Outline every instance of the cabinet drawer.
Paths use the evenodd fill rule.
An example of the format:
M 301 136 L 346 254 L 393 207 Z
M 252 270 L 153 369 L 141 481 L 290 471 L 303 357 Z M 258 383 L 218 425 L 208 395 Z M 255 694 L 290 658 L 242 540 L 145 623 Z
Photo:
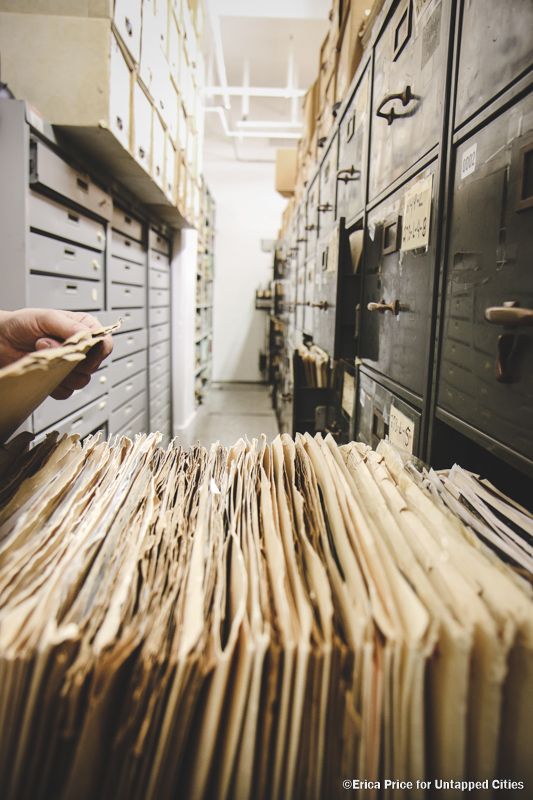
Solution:
M 109 386 L 109 367 L 105 366 L 101 368 L 92 376 L 89 384 L 82 389 L 75 391 L 67 400 L 59 400 L 49 397 L 35 410 L 33 416 L 34 430 L 38 432 L 52 425 L 77 411 L 108 392 Z
M 150 428 L 152 432 L 158 431 L 165 436 L 171 436 L 171 408 L 169 404 L 168 406 L 158 413 L 150 416 Z
M 317 246 L 319 218 L 318 210 L 319 198 L 319 179 L 318 173 L 310 184 L 307 195 L 306 204 L 306 216 L 305 235 L 307 239 L 306 248 L 307 257 L 315 257 Z
M 152 124 L 152 146 L 151 169 L 151 175 L 160 188 L 164 189 L 164 169 L 165 147 L 165 132 L 158 113 L 154 112 Z
M 362 211 L 364 204 L 364 188 L 366 184 L 366 158 L 369 128 L 368 119 L 368 107 L 370 80 L 370 67 L 367 67 L 340 124 L 339 133 L 339 147 L 337 193 L 337 218 L 343 217 L 347 220 L 351 220 Z
M 111 40 L 110 67 L 109 110 L 109 119 L 111 131 L 124 148 L 129 151 L 130 139 L 130 113 L 131 73 L 118 44 L 116 38 L 112 35 Z
M 29 221 L 31 227 L 67 240 L 81 244 L 99 251 L 104 250 L 106 241 L 105 230 L 102 224 L 58 203 L 36 193 L 29 192 Z
M 145 252 L 142 244 L 114 230 L 112 234 L 110 251 L 112 255 L 141 264 L 145 264 L 146 258 Z
M 33 232 L 30 232 L 28 239 L 28 250 L 27 265 L 30 271 L 43 272 L 89 280 L 100 280 L 104 272 L 104 257 L 102 253 Z
M 151 382 L 154 382 L 162 376 L 167 376 L 170 381 L 170 371 L 171 369 L 170 360 L 168 357 L 164 357 L 159 360 L 150 363 L 150 367 L 149 374 Z
M 133 307 L 144 307 L 146 299 L 146 291 L 144 287 L 126 285 L 115 283 L 109 287 L 109 301 L 112 308 L 115 309 Z
M 162 270 L 168 270 L 170 264 L 168 254 L 166 255 L 154 250 L 150 250 L 148 259 L 150 268 Z
M 457 148 L 453 181 L 453 199 L 446 270 L 446 287 L 443 338 L 437 403 L 440 407 L 533 462 L 533 329 L 518 319 L 513 322 L 512 308 L 503 309 L 507 303 L 524 310 L 533 308 L 533 275 L 530 262 L 533 245 L 533 192 L 530 179 L 533 144 L 533 109 L 528 96 L 466 140 Z M 507 323 L 492 312 L 492 323 L 486 317 L 489 308 L 500 308 L 500 316 L 507 315 Z
M 156 307 L 154 308 L 149 308 L 148 312 L 149 326 L 156 325 L 170 322 L 170 307 Z
M 120 333 L 146 327 L 146 311 L 144 308 L 122 309 L 117 310 L 101 311 L 97 315 L 103 325 L 111 325 L 116 323 L 118 319 L 122 320 Z
M 165 147 L 166 152 L 165 159 L 165 193 L 174 205 L 177 197 L 177 166 L 176 151 L 169 135 L 167 133 Z
M 50 190 L 87 209 L 99 216 L 107 220 L 111 219 L 112 209 L 112 199 L 105 191 L 95 184 L 87 174 L 70 166 L 59 156 L 38 139 L 31 140 L 32 167 L 30 177 L 30 185 L 35 188 L 40 187 Z
M 157 231 L 150 227 L 149 232 L 148 242 L 150 250 L 154 250 L 168 258 L 168 256 L 170 245 L 169 240 Z
M 375 369 L 421 397 L 425 384 L 432 309 L 432 296 L 435 267 L 435 247 L 438 212 L 435 199 L 435 180 L 432 185 L 428 251 L 410 250 L 401 253 L 402 225 L 406 192 L 422 179 L 435 175 L 436 161 L 429 167 L 369 213 L 365 238 L 365 278 L 362 295 L 361 314 L 360 356 Z M 368 304 L 392 304 L 395 309 L 380 309 L 375 305 L 369 311 Z
M 131 0 L 116 0 L 114 12 L 114 22 L 116 29 L 135 63 L 139 63 L 140 55 L 141 27 L 141 3 L 137 0 L 137 2 L 131 2 Z
M 147 333 L 146 329 L 139 330 L 115 334 L 113 338 L 114 344 L 112 355 L 113 361 L 135 352 L 146 348 L 147 344 Z
M 149 341 L 151 346 L 158 344 L 169 339 L 170 337 L 170 326 L 167 324 L 161 324 L 163 325 L 153 326 L 149 328 Z
M 114 204 L 112 215 L 112 227 L 123 234 L 142 243 L 143 237 L 143 223 L 118 206 Z
M 121 407 L 111 412 L 110 417 L 110 434 L 117 432 L 127 426 L 130 420 L 132 420 L 142 413 L 146 413 L 147 405 L 147 397 L 146 392 L 143 392 L 135 397 L 134 397 Z
M 146 351 L 141 351 L 113 361 L 110 374 L 111 384 L 114 386 L 130 377 L 138 372 L 146 370 L 147 360 L 147 355 Z
M 372 124 L 369 191 L 369 200 L 373 199 L 437 144 L 440 134 L 443 107 L 446 64 L 449 36 L 450 0 L 445 0 L 430 6 L 415 25 L 410 0 L 402 0 L 396 7 L 375 46 L 374 81 L 372 103 Z
M 78 434 L 82 439 L 97 429 L 104 429 L 107 423 L 109 412 L 109 402 L 107 396 L 103 396 L 65 418 L 60 421 L 55 423 L 49 428 L 42 432 L 43 436 L 52 431 L 56 431 L 67 434 Z
M 319 195 L 320 201 L 318 207 L 318 214 L 319 218 L 318 229 L 319 237 L 323 240 L 328 238 L 335 220 L 337 162 L 338 150 L 338 136 L 335 135 L 325 155 L 320 168 L 319 177 Z
M 416 456 L 419 456 L 421 414 L 418 410 L 403 401 L 360 370 L 358 382 L 358 392 L 355 431 L 356 440 L 376 448 L 380 440 L 388 436 L 393 444 L 397 447 Z
M 132 376 L 112 387 L 110 394 L 110 404 L 113 411 L 130 400 L 137 395 L 146 390 L 147 386 L 147 372 L 145 370 Z
M 150 288 L 164 289 L 168 289 L 170 285 L 170 274 L 168 270 L 162 270 L 150 268 L 149 271 L 149 284 Z
M 168 340 L 152 346 L 149 349 L 149 361 L 150 365 L 159 360 L 169 356 L 170 354 L 170 340 Z M 170 368 L 170 362 L 168 362 L 169 366 Z
M 133 148 L 133 155 L 137 162 L 142 165 L 145 170 L 149 173 L 151 146 L 152 118 L 152 106 L 150 101 L 139 84 L 135 83 L 133 89 Z
M 153 376 L 153 369 L 150 372 L 151 381 L 150 379 L 150 397 L 154 398 L 165 392 L 170 391 L 170 374 L 169 370 L 163 370 L 159 376 L 155 378 Z M 165 362 L 157 362 L 161 364 Z
M 149 303 L 150 307 L 168 306 L 170 299 L 170 294 L 169 290 L 149 288 Z
M 128 284 L 144 287 L 146 283 L 146 270 L 144 265 L 138 264 L 114 256 L 110 258 L 109 273 L 111 281 L 119 283 Z
M 66 310 L 75 310 L 94 311 L 102 308 L 104 295 L 102 282 L 79 280 L 72 278 L 62 278 L 31 274 L 28 281 L 28 304 L 32 307 L 58 308 Z
M 168 386 L 158 394 L 151 395 L 150 406 L 150 414 L 152 418 L 157 415 L 167 407 L 170 403 L 170 387 Z
M 506 89 L 515 79 L 531 67 L 532 61 L 531 32 L 533 28 L 533 4 L 528 0 L 515 0 L 509 3 L 503 3 L 498 0 L 470 0 L 463 4 L 460 41 L 455 124 L 459 126 L 483 106 Z
M 127 423 L 125 427 L 116 432 L 116 436 L 125 436 L 131 439 L 133 439 L 137 433 L 144 433 L 148 432 L 147 413 L 143 411 L 133 419 Z

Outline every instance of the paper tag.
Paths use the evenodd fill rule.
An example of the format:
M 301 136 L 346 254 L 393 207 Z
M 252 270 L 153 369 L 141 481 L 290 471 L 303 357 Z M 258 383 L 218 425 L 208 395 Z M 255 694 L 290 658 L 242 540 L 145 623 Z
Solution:
M 414 442 L 415 424 L 413 421 L 393 405 L 391 405 L 389 417 L 389 441 L 395 446 L 412 454 Z
M 402 233 L 401 250 L 406 251 L 423 248 L 427 249 L 429 241 L 433 174 L 417 181 L 404 195 L 404 210 L 402 222 Z
M 476 165 L 477 143 L 475 143 L 468 148 L 464 152 L 461 159 L 461 180 L 475 171 Z
M 351 418 L 353 414 L 355 391 L 355 378 L 348 373 L 344 373 L 342 396 L 342 407 L 346 414 Z

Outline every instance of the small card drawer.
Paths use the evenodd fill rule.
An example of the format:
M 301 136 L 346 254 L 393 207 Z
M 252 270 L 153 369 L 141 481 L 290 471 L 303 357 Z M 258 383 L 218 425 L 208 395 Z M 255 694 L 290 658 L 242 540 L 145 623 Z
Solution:
M 147 362 L 147 354 L 145 350 L 142 350 L 112 362 L 110 373 L 110 383 L 114 386 L 127 379 L 131 376 L 139 372 L 146 370 Z
M 137 285 L 135 286 L 146 286 L 146 270 L 144 265 L 139 264 L 132 262 L 113 256 L 110 260 L 109 272 L 111 281 L 119 283 Z
M 110 249 L 111 255 L 141 264 L 145 264 L 146 260 L 146 253 L 141 243 L 117 231 L 113 231 L 111 237 L 111 244 Z
M 140 350 L 146 349 L 147 343 L 147 331 L 145 329 L 122 333 L 115 334 L 113 338 L 114 346 L 113 345 L 112 359 L 115 360 Z
M 150 268 L 162 270 L 168 270 L 170 266 L 169 256 L 154 250 L 149 250 L 149 264 Z
M 150 413 L 152 417 L 158 415 L 166 406 L 170 404 L 170 387 L 168 386 L 159 393 L 160 394 L 155 395 L 151 395 L 150 406 Z
M 160 431 L 165 436 L 171 436 L 171 408 L 169 404 L 161 411 L 156 414 L 150 416 L 150 428 L 152 432 Z
M 149 328 L 149 340 L 150 346 L 156 345 L 170 338 L 170 327 L 167 323 L 162 325 L 154 326 Z
M 146 292 L 144 287 L 113 283 L 109 289 L 109 301 L 111 308 L 116 309 L 132 307 L 141 308 L 145 306 L 146 296 Z
M 162 376 L 168 376 L 170 380 L 170 368 L 171 370 L 170 361 L 168 358 L 163 358 L 152 363 L 150 363 L 150 368 L 149 373 L 152 384 L 153 383 Z
M 106 242 L 105 228 L 102 224 L 79 213 L 46 197 L 30 191 L 29 196 L 29 222 L 31 227 L 100 251 L 104 250 Z
M 109 367 L 105 366 L 92 375 L 90 382 L 87 386 L 74 392 L 67 400 L 59 400 L 49 397 L 35 410 L 33 416 L 34 430 L 38 432 L 69 416 L 98 398 L 107 393 L 109 386 L 109 377 L 108 373 Z
M 122 429 L 127 426 L 130 420 L 132 420 L 142 413 L 146 413 L 147 403 L 147 398 L 146 391 L 133 398 L 119 408 L 111 412 L 110 419 L 110 433 L 112 434 Z
M 43 272 L 90 280 L 100 280 L 104 270 L 104 258 L 102 253 L 45 236 L 38 233 L 30 232 L 28 239 L 28 250 L 27 265 L 30 271 Z
M 128 402 L 137 395 L 146 390 L 147 384 L 147 375 L 146 371 L 142 371 L 126 379 L 112 388 L 110 394 L 111 409 L 114 411 L 122 405 Z
M 168 257 L 170 245 L 169 241 L 166 238 L 156 231 L 150 228 L 149 233 L 149 248 L 167 257 L 167 263 L 168 261 Z
M 143 239 L 143 223 L 118 206 L 114 205 L 112 213 L 112 225 L 113 229 L 141 243 Z
M 150 397 L 154 398 L 170 389 L 170 371 L 167 369 L 162 371 L 159 377 L 154 378 L 153 370 L 150 371 L 151 380 L 150 383 Z M 157 362 L 163 364 L 165 362 Z
M 157 361 L 170 355 L 170 340 L 168 340 L 155 345 L 154 345 L 149 348 L 149 363 L 151 364 Z
M 51 427 L 42 432 L 43 436 L 52 431 L 69 434 L 78 434 L 82 439 L 97 429 L 104 428 L 108 420 L 109 408 L 109 403 L 108 396 L 104 395 L 91 403 L 58 422 L 53 424 Z
M 28 306 L 33 307 L 60 308 L 66 310 L 77 310 L 92 311 L 99 310 L 103 305 L 103 282 L 97 282 L 31 274 L 28 283 Z
M 170 301 L 170 294 L 169 290 L 161 289 L 157 289 L 149 288 L 149 307 L 155 307 L 168 306 Z
M 144 410 L 132 420 L 123 428 L 116 432 L 117 436 L 125 436 L 131 439 L 133 439 L 137 433 L 144 433 L 148 431 L 147 414 Z
M 170 322 L 170 308 L 161 306 L 162 307 L 149 308 L 148 312 L 149 326 L 157 325 Z
M 149 284 L 150 288 L 168 289 L 170 285 L 170 272 L 162 270 L 150 268 L 149 271 Z

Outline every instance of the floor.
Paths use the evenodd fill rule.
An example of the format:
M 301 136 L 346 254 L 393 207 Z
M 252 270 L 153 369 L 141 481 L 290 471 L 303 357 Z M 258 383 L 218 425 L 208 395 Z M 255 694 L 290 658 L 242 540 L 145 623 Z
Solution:
M 240 438 L 247 437 L 251 439 L 265 433 L 269 442 L 278 435 L 278 426 L 272 405 L 268 387 L 261 384 L 239 383 L 216 383 L 211 386 L 205 402 L 200 408 L 194 423 L 184 434 L 177 437 L 183 445 L 188 446 L 196 442 L 206 446 L 218 441 L 225 446 L 231 446 Z

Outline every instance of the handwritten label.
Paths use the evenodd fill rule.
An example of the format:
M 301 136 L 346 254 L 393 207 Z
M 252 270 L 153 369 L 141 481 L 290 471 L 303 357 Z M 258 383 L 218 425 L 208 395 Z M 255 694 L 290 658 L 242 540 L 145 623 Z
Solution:
M 407 251 L 423 248 L 427 250 L 429 243 L 433 174 L 417 181 L 404 195 L 404 210 L 402 224 L 402 234 L 401 251 Z
M 412 454 L 413 453 L 415 426 L 415 422 L 393 405 L 391 405 L 389 417 L 389 441 L 395 446 Z
M 353 415 L 355 392 L 355 378 L 349 374 L 345 372 L 343 379 L 342 402 L 342 407 L 345 413 L 350 417 Z
M 475 143 L 465 150 L 461 158 L 461 180 L 474 172 L 476 167 L 477 143 Z

